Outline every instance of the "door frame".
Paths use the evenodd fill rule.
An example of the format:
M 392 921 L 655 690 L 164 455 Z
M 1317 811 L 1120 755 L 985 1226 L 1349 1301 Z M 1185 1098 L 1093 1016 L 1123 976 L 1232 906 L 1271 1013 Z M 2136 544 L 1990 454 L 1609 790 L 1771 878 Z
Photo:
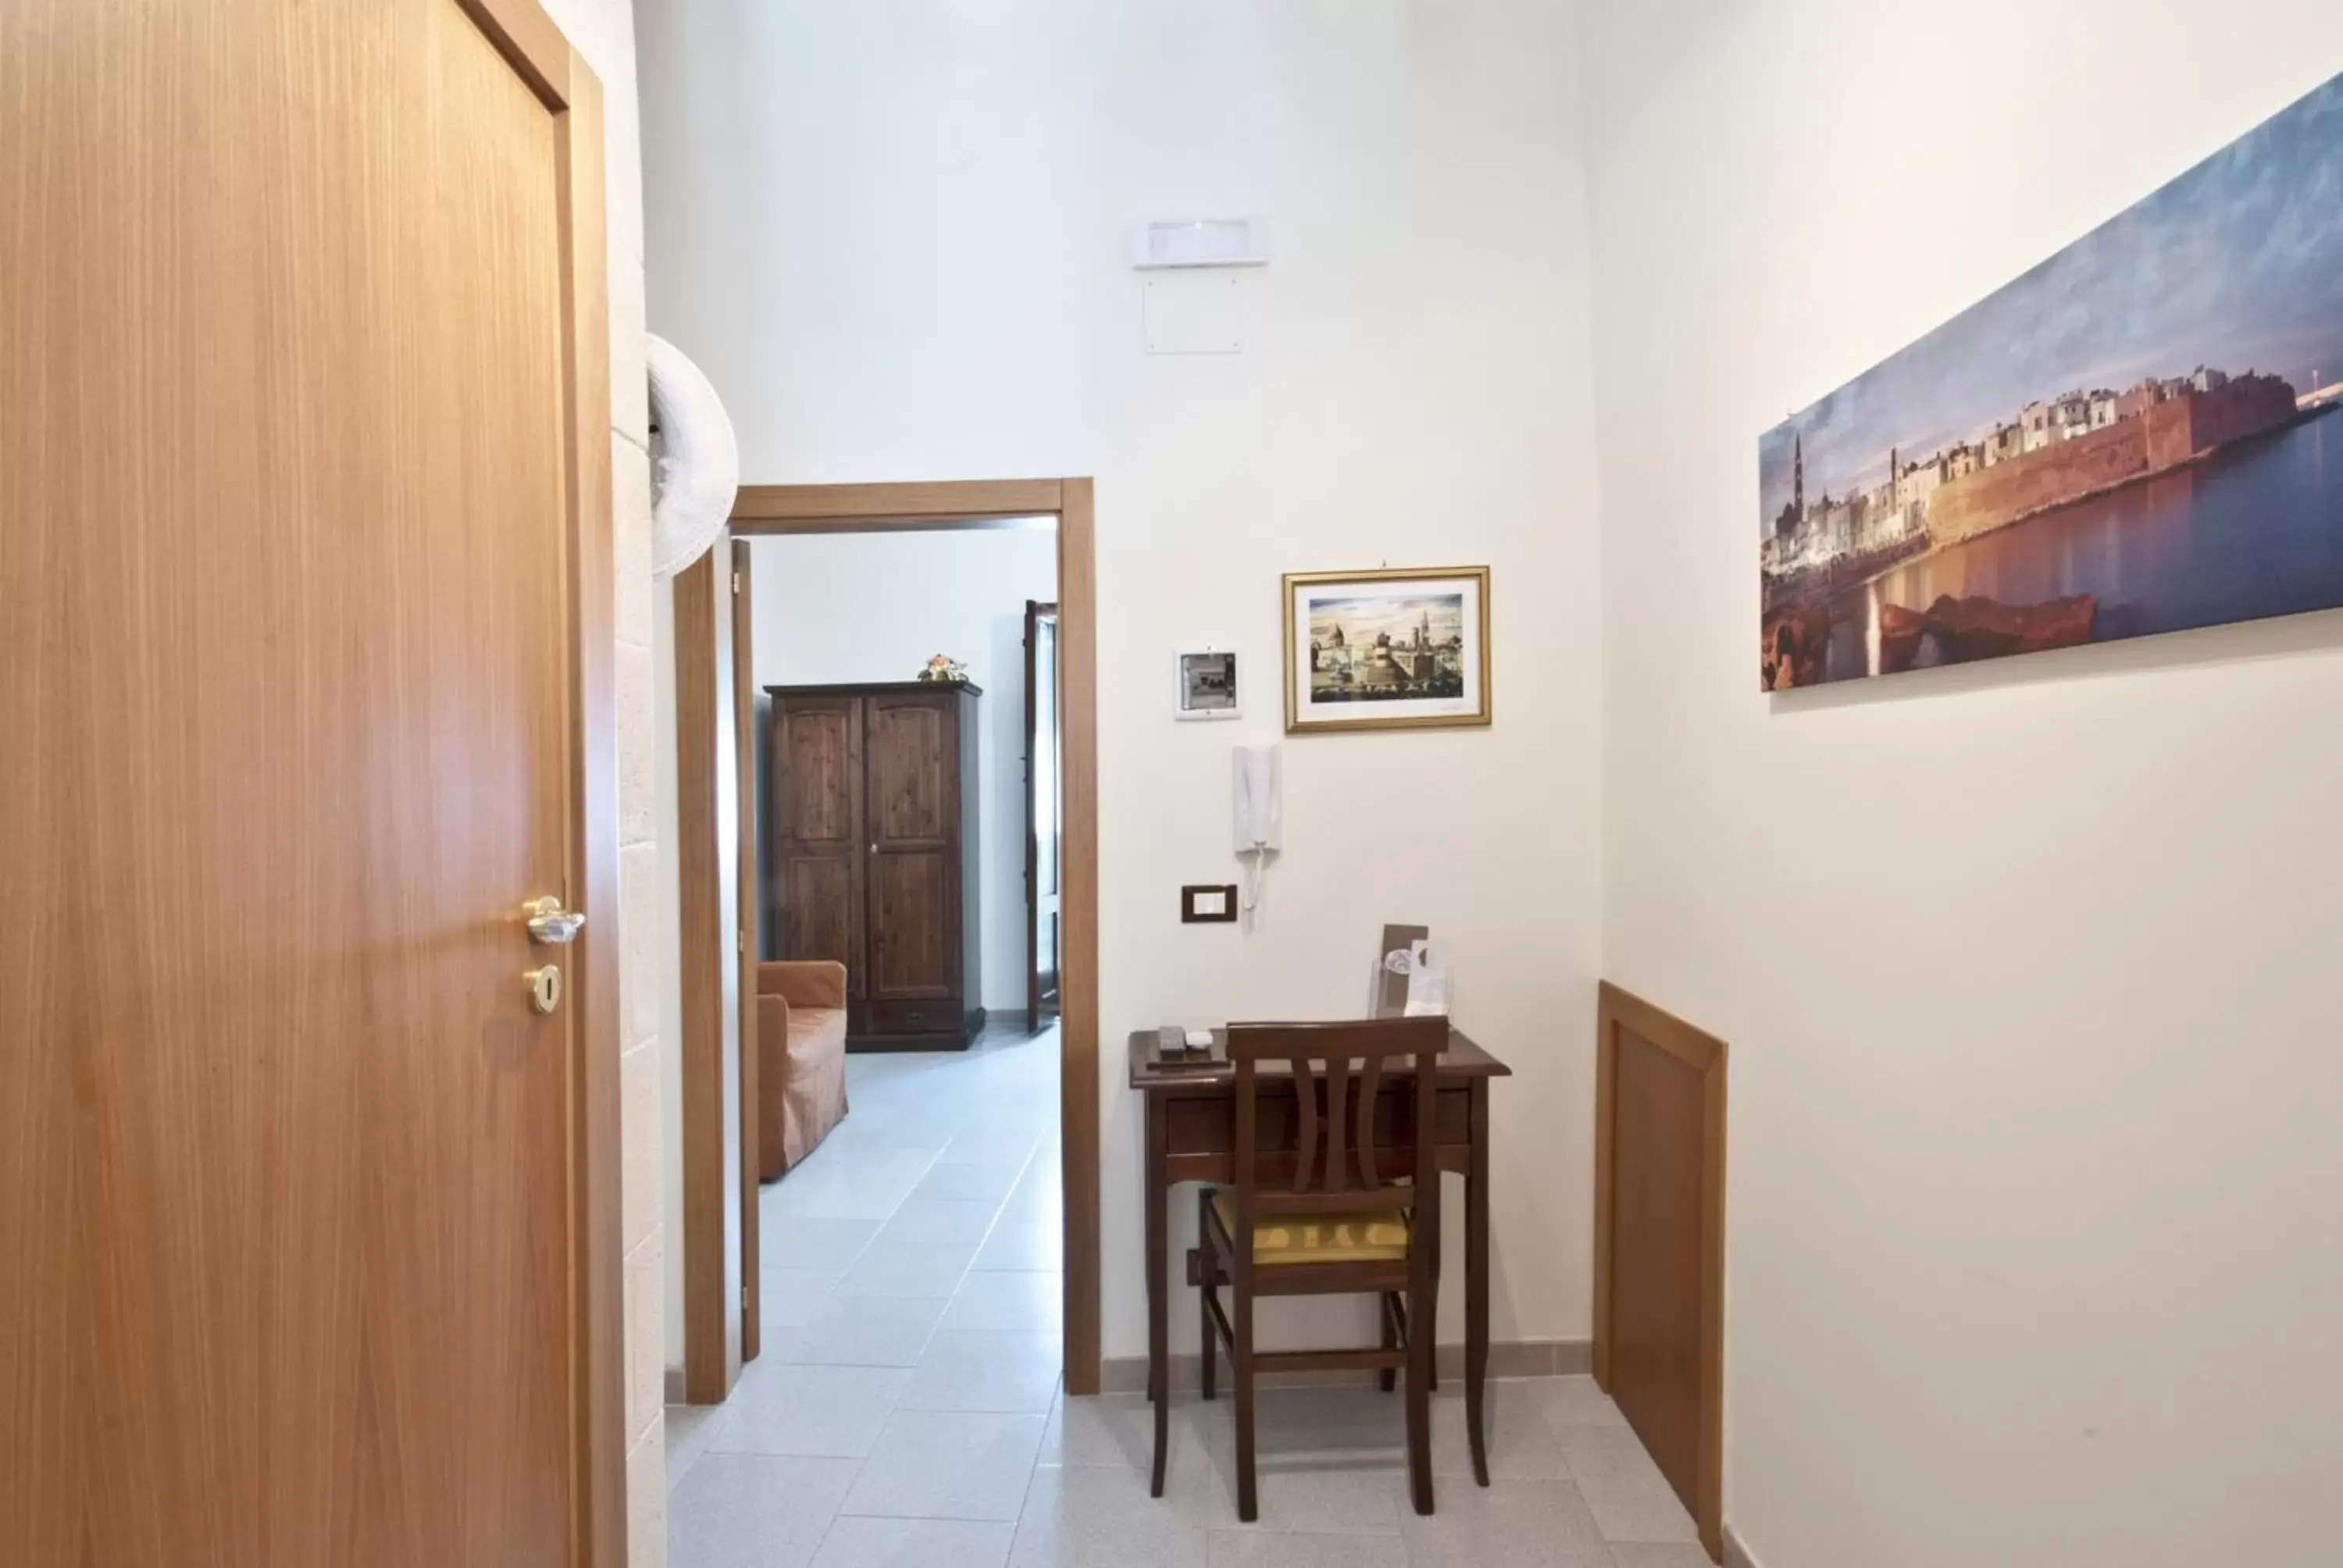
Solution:
M 1596 1067 L 1593 1375 L 1606 1393 L 1612 1389 L 1614 1334 L 1613 1282 L 1616 1221 L 1616 1074 L 1623 1030 L 1674 1058 L 1701 1079 L 1702 1100 L 1698 1400 L 1694 1496 L 1684 1500 L 1712 1561 L 1725 1560 L 1722 1514 L 1724 1300 L 1727 1045 L 1723 1041 L 1609 981 L 1599 985 Z
M 573 1568 L 623 1568 L 628 1547 L 625 1410 L 626 1406 L 618 1052 L 619 901 L 618 896 L 618 767 L 616 681 L 616 583 L 610 321 L 608 279 L 604 96 L 598 77 L 535 0 L 454 0 L 453 5 L 428 17 L 431 29 L 475 57 L 478 49 L 462 29 L 471 28 L 543 111 L 544 142 L 530 123 L 531 155 L 551 154 L 546 164 L 532 164 L 531 178 L 548 178 L 550 203 L 540 211 L 550 230 L 533 237 L 551 241 L 550 271 L 537 277 L 554 286 L 550 327 L 558 340 L 526 342 L 518 349 L 553 372 L 550 409 L 560 447 L 552 462 L 558 494 L 550 545 L 535 580 L 552 599 L 556 614 L 533 652 L 555 659 L 558 712 L 526 711 L 511 714 L 517 739 L 528 743 L 509 779 L 523 788 L 530 812 L 547 807 L 558 825 L 558 858 L 555 865 L 538 864 L 530 874 L 554 885 L 514 886 L 502 914 L 478 910 L 472 918 L 497 928 L 458 927 L 443 935 L 447 955 L 478 949 L 485 935 L 510 944 L 511 980 L 519 980 L 523 952 L 520 899 L 525 895 L 555 895 L 586 918 L 577 940 L 563 951 L 558 972 L 566 982 L 567 1002 L 548 1027 L 517 1022 L 518 991 L 500 993 L 493 1008 L 485 994 L 477 998 L 487 1029 L 468 1057 L 502 1085 L 515 1081 L 520 1052 L 557 1051 L 546 1092 L 559 1096 L 559 1103 L 529 1105 L 561 1140 L 555 1191 L 527 1194 L 550 1211 L 525 1215 L 529 1223 L 557 1241 L 561 1254 L 558 1284 L 530 1280 L 528 1298 L 520 1302 L 529 1333 L 558 1357 L 558 1409 L 544 1412 L 546 1431 L 528 1439 L 560 1450 L 526 1466 L 532 1486 L 540 1478 L 561 1493 L 547 1503 L 558 1510 L 563 1560 Z M 103 1318 L 87 1310 L 86 1292 L 76 1287 L 66 1292 L 69 1317 L 16 1317 L 9 1328 L 28 1331 L 23 1348 L 48 1354 L 55 1369 L 73 1362 L 88 1374 L 115 1378 L 136 1369 L 115 1357 L 99 1336 Z M 12 1451 L 8 1462 L 26 1466 L 47 1498 L 64 1498 L 61 1513 L 81 1507 L 104 1457 L 83 1451 L 105 1438 L 68 1429 L 55 1444 L 59 1453 L 47 1464 Z M 127 1501 L 166 1523 L 176 1514 L 236 1505 L 206 1493 L 211 1470 L 173 1469 L 168 1475 L 132 1474 Z M 147 94 L 152 84 L 116 69 L 130 50 L 81 49 L 86 79 L 75 85 L 117 104 Z M 229 1382 L 214 1383 L 207 1402 L 256 1416 L 267 1408 L 266 1390 L 233 1385 L 243 1377 L 248 1322 L 234 1330 L 234 1353 L 221 1362 Z M 396 1220 L 363 1200 L 382 1197 L 367 1184 L 357 1212 L 342 1213 L 339 1199 L 327 1196 L 341 1248 L 390 1227 Z M 297 1386 L 305 1399 L 327 1397 L 338 1383 L 320 1370 L 263 1350 L 263 1373 Z M 17 1265 L 31 1274 L 84 1273 L 88 1265 L 72 1253 L 45 1254 L 45 1244 L 64 1231 L 45 1223 L 39 1235 L 21 1241 L 16 1250 L 34 1253 Z M 368 1442 L 398 1449 L 427 1466 L 433 1432 L 370 1432 Z M 354 57 L 337 61 L 340 73 L 318 75 L 313 85 L 328 98 L 342 85 L 341 74 L 357 83 L 381 62 Z M 277 1247 L 266 1260 L 240 1255 L 223 1265 L 313 1263 L 323 1255 Z M 136 231 L 138 245 L 159 255 L 169 236 L 166 222 Z M 266 1454 L 237 1451 L 220 1462 L 250 1474 L 266 1462 Z M 384 103 L 345 102 L 341 114 L 365 116 L 389 112 Z M 53 1139 L 32 1145 L 35 1156 L 72 1156 L 70 1144 Z M 248 648 L 266 638 L 266 627 L 239 626 L 229 632 Z M 304 234 L 321 208 L 297 201 L 294 217 Z M 336 1408 L 346 1441 L 366 1414 Z M 41 1412 L 48 1401 L 39 1386 L 21 1391 L 32 1412 Z M 326 189 L 323 201 L 358 213 L 347 193 Z M 388 1050 L 397 1043 L 366 1030 L 365 1050 Z M 299 975 L 273 973 L 265 978 L 272 987 L 299 986 Z M 79 649 L 53 649 L 60 665 L 69 669 L 80 660 Z M 464 575 L 463 561 L 431 562 L 452 578 Z M 147 193 L 125 189 L 121 201 L 143 209 Z M 149 1086 L 166 1107 L 173 1102 L 170 1085 Z M 236 84 L 205 81 L 206 90 L 233 94 Z M 436 1351 L 427 1346 L 414 1353 L 444 1361 L 453 1346 Z M 71 1113 L 86 1120 L 106 1107 L 83 1104 Z M 300 1440 L 298 1432 L 263 1438 L 281 1445 Z M 133 342 L 121 351 L 136 358 L 147 357 L 145 346 Z M 351 526 L 347 516 L 319 523 L 320 530 Z M 371 1503 L 391 1509 L 408 1500 L 377 1497 Z M 425 1131 L 457 1137 L 471 1129 L 433 1128 Z M 275 650 L 278 662 L 301 657 L 293 648 Z M 202 919 L 201 911 L 172 910 L 176 918 Z M 397 518 L 386 517 L 373 527 L 402 528 Z M 246 259 L 258 266 L 259 247 L 247 246 Z M 357 836 L 364 827 L 353 818 L 343 830 Z M 418 1329 L 411 1310 L 401 1337 Z M 72 1392 L 72 1379 L 45 1385 Z M 426 939 L 417 938 L 419 952 L 437 955 Z M 238 1441 L 228 1432 L 211 1433 L 222 1443 Z M 354 917 L 348 931 L 362 932 L 364 920 Z M 350 1516 L 345 1512 L 342 1534 L 351 1537 Z M 102 45 L 111 41 L 92 36 L 76 44 Z M 305 244 L 297 253 L 315 256 L 316 246 Z M 159 505 L 181 505 L 176 498 L 157 497 Z M 534 788 L 540 778 L 551 785 L 543 794 Z M 331 428 L 321 422 L 317 434 L 330 438 Z M 337 498 L 321 495 L 319 504 L 331 508 Z M 176 1415 L 188 1421 L 202 1413 L 178 1411 Z M 248 1519 L 230 1533 L 247 1533 Z M 385 889 L 384 897 L 396 900 L 397 889 Z M 120 1492 L 125 1478 L 117 1473 L 112 1483 Z M 450 1049 L 468 1042 L 450 1038 Z
M 739 1246 L 743 1282 L 739 1306 L 741 1360 L 753 1361 L 761 1354 L 761 1256 L 759 1212 L 761 1068 L 756 971 L 761 949 L 759 856 L 753 830 L 735 833 L 737 886 L 739 1106 L 741 1231 Z M 754 733 L 756 708 L 752 662 L 751 552 L 746 541 L 732 539 L 728 532 L 722 538 L 730 570 L 736 809 L 742 823 L 750 820 L 757 797 Z
M 729 519 L 733 539 L 790 535 L 965 530 L 1013 527 L 1038 517 L 1055 519 L 1057 538 L 1061 840 L 1061 1171 L 1063 1180 L 1064 1379 L 1068 1394 L 1097 1393 L 1101 1372 L 1096 665 L 1096 593 L 1093 482 L 1089 477 L 1022 480 L 740 487 Z M 684 1221 L 687 1299 L 694 1287 L 694 1228 L 721 1227 L 724 1195 L 718 1182 L 697 1193 L 687 1184 Z M 686 798 L 679 802 L 683 813 L 714 812 L 714 799 Z M 714 890 L 686 890 L 687 909 L 711 897 Z M 722 1292 L 719 1279 L 698 1282 L 701 1292 Z M 754 813 L 743 812 L 745 837 Z M 685 1357 L 692 1355 L 689 1322 Z
M 1059 605 L 1054 601 L 1026 600 L 1023 638 L 1025 682 L 1024 701 L 1025 779 L 1024 799 L 1026 832 L 1025 850 L 1027 1026 L 1030 1031 L 1039 1031 L 1042 1011 L 1041 971 L 1039 961 L 1040 910 L 1037 800 L 1037 775 L 1033 761 L 1039 733 L 1039 718 L 1036 690 L 1040 663 L 1037 648 L 1039 625 L 1045 618 L 1052 626 L 1052 657 L 1056 657 Z M 1052 760 L 1062 776 L 1061 748 L 1061 717 L 1057 710 L 1056 669 L 1052 668 Z M 1062 858 L 1062 834 L 1060 830 L 1060 853 Z M 1061 859 L 1059 880 L 1062 893 Z
M 707 551 L 672 577 L 680 1038 L 683 1294 L 684 1400 L 699 1405 L 721 1402 L 753 1354 L 749 1330 L 762 1310 L 755 1261 L 754 996 L 746 911 L 726 909 L 755 881 L 737 850 L 744 841 L 737 792 L 737 672 L 743 662 L 735 645 L 739 590 L 729 535 L 720 534 Z
M 626 1382 L 618 1063 L 619 933 L 615 671 L 616 578 L 603 89 L 596 75 L 536 0 L 456 0 L 551 114 L 558 187 L 567 495 L 565 590 L 570 701 L 566 742 L 569 757 L 566 864 L 571 896 L 588 923 L 568 962 L 572 1018 L 568 1221 L 570 1239 L 572 1561 L 582 1568 L 623 1568 L 628 1550 L 625 1407 Z

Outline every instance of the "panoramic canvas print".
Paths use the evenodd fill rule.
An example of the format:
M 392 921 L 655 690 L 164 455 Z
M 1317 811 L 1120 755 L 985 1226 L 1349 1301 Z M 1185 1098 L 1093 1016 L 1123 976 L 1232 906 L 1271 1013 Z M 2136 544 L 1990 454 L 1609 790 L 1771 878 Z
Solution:
M 1760 443 L 1761 683 L 1775 690 L 2343 605 L 2343 419 L 2329 417 L 2343 402 L 2343 77 L 2338 77 L 1928 336 L 1764 436 Z

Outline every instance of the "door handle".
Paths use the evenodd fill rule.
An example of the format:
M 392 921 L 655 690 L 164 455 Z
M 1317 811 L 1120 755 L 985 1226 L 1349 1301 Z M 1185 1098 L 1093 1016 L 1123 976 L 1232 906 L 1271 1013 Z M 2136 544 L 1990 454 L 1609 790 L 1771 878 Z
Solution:
M 558 897 L 548 895 L 530 900 L 523 905 L 530 940 L 543 945 L 567 945 L 574 940 L 586 922 L 586 915 L 564 910 Z

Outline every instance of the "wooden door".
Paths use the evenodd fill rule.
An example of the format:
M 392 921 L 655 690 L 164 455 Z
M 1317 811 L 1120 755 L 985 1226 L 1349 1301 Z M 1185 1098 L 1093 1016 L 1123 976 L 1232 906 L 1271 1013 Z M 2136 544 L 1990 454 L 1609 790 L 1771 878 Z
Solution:
M 863 700 L 850 696 L 811 697 L 777 696 L 771 712 L 771 855 L 779 930 L 773 951 L 785 960 L 833 960 L 846 966 L 850 1000 L 866 996 L 863 843 Z
M 550 1565 L 585 1559 L 605 1501 L 580 1496 L 593 1413 L 616 1391 L 617 1346 L 591 1356 L 583 1323 L 613 1321 L 572 1190 L 607 1191 L 612 1171 L 582 1163 L 611 1090 L 578 1009 L 588 983 L 539 1013 L 523 970 L 604 974 L 610 770 L 592 749 L 606 737 L 608 608 L 608 414 L 601 313 L 598 97 L 533 5 L 497 0 L 494 39 L 455 0 L 114 5 L 20 0 L 0 8 L 0 1562 L 128 1568 Z M 542 894 L 592 910 L 595 931 L 572 947 L 532 946 L 521 905 Z
M 1694 1518 L 1713 1558 L 1721 1553 L 1724 1172 L 1726 1050 L 1724 1043 L 1606 982 L 1602 988 L 1598 1020 L 1594 1372 Z
M 1037 1027 L 1045 1016 L 1059 1010 L 1061 809 L 1060 804 L 1057 680 L 1057 605 L 1028 600 L 1025 614 L 1025 783 L 1026 787 L 1027 992 L 1029 1026 Z
M 959 997 L 960 952 L 959 824 L 960 777 L 958 692 L 947 688 L 937 693 L 877 693 L 864 699 L 868 857 L 869 998 L 873 1003 Z

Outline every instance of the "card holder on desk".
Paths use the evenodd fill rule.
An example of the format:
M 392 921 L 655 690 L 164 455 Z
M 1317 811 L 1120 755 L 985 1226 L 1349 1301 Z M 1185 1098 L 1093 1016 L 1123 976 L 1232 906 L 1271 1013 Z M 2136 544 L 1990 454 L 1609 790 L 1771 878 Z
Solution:
M 1225 1064 L 1222 1033 L 1215 1030 L 1211 1045 L 1191 1048 L 1185 1042 L 1185 1030 L 1179 1026 L 1163 1026 L 1158 1029 L 1156 1040 L 1151 1055 L 1158 1069 L 1172 1070 L 1206 1070 Z

